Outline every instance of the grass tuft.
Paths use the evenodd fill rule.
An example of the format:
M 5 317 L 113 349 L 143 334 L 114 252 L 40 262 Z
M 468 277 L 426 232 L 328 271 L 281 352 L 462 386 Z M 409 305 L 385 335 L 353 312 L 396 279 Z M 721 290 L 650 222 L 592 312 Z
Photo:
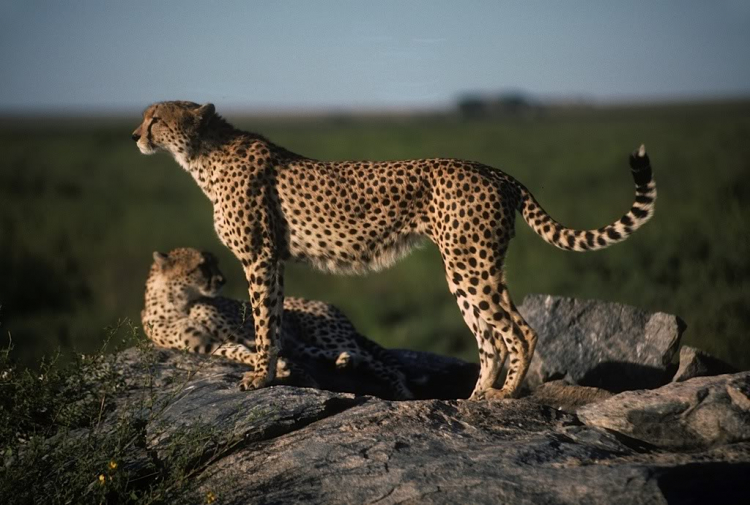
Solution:
M 157 451 L 148 444 L 164 430 L 160 418 L 176 395 L 156 402 L 153 375 L 156 352 L 135 326 L 126 319 L 108 330 L 106 343 L 120 339 L 120 345 L 138 345 L 140 371 L 136 377 L 135 389 L 144 392 L 133 397 L 125 394 L 129 386 L 114 364 L 115 357 L 102 351 L 91 355 L 78 355 L 62 363 L 58 356 L 43 360 L 35 372 L 14 362 L 11 344 L 0 352 L 0 494 L 6 504 L 47 503 L 107 503 L 130 504 L 212 503 L 221 490 L 210 490 L 207 495 L 198 492 L 196 478 L 211 463 L 232 449 L 232 443 L 214 427 L 198 424 L 178 430 L 161 442 Z M 182 389 L 193 374 L 187 374 L 178 391 Z

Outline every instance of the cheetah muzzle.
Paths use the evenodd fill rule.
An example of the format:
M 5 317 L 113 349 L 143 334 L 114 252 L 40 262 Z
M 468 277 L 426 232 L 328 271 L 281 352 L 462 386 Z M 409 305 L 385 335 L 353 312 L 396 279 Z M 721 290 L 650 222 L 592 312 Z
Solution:
M 301 156 L 275 145 L 260 135 L 237 130 L 216 113 L 213 105 L 179 101 L 155 103 L 147 108 L 133 138 L 144 155 L 166 150 L 190 174 L 213 204 L 214 226 L 220 239 L 242 263 L 249 286 L 258 358 L 250 387 L 265 387 L 276 374 L 277 346 L 283 303 L 283 263 L 290 259 L 306 262 L 320 269 L 340 273 L 358 273 L 389 267 L 424 237 L 435 243 L 440 251 L 450 292 L 455 296 L 463 318 L 478 342 L 480 371 L 472 399 L 515 397 L 532 358 L 537 337 L 514 306 L 507 289 L 502 266 L 513 231 L 516 210 L 542 239 L 559 248 L 571 251 L 598 250 L 622 241 L 652 217 L 657 192 L 649 161 L 643 145 L 629 159 L 635 186 L 635 200 L 628 212 L 615 222 L 595 230 L 571 230 L 553 220 L 521 183 L 499 170 L 475 162 L 453 159 L 423 159 L 385 162 L 357 161 L 321 162 Z M 507 356 L 508 370 L 503 385 L 496 390 L 496 381 Z

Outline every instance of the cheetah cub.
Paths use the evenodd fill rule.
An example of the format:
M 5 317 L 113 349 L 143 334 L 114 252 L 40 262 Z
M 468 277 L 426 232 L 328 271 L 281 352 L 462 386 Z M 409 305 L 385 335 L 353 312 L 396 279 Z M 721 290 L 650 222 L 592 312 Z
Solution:
M 146 285 L 145 306 L 141 314 L 142 322 L 146 334 L 156 345 L 169 348 L 186 349 L 196 353 L 215 354 L 255 367 L 257 359 L 252 310 L 247 303 L 219 296 L 218 292 L 225 282 L 215 257 L 209 253 L 190 248 L 178 248 L 167 254 L 156 252 Z M 394 398 L 403 400 L 413 398 L 396 359 L 383 348 L 358 333 L 349 320 L 333 306 L 321 302 L 288 297 L 284 302 L 284 318 L 277 378 L 291 379 L 297 384 L 316 388 L 316 382 L 298 364 L 306 360 L 319 359 L 333 361 L 338 368 L 354 366 L 365 368 L 392 392 Z
M 595 230 L 570 230 L 552 219 L 522 184 L 500 170 L 475 162 L 452 159 L 422 159 L 399 161 L 317 161 L 289 152 L 261 136 L 236 129 L 217 114 L 213 105 L 176 101 L 149 105 L 132 137 L 144 155 L 166 150 L 189 172 L 213 204 L 214 226 L 220 239 L 242 263 L 249 285 L 258 354 L 255 372 L 247 377 L 247 387 L 262 387 L 274 378 L 283 303 L 283 262 L 294 258 L 331 272 L 356 273 L 380 269 L 392 264 L 424 237 L 435 243 L 440 251 L 450 292 L 456 297 L 460 311 L 479 344 L 480 373 L 472 399 L 515 397 L 532 357 L 537 339 L 512 302 L 504 280 L 503 263 L 514 229 L 515 212 L 519 212 L 532 229 L 548 243 L 568 251 L 598 250 L 622 241 L 652 217 L 657 192 L 649 160 L 642 145 L 629 159 L 635 186 L 635 202 L 619 220 Z M 509 357 L 508 371 L 502 387 L 495 389 L 505 357 Z

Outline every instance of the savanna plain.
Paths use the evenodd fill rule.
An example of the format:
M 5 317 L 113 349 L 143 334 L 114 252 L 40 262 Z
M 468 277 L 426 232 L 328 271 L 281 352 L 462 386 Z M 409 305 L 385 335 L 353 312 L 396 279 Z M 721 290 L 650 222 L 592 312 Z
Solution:
M 750 158 L 750 101 L 606 107 L 545 107 L 511 115 L 471 117 L 445 113 L 371 116 L 338 114 L 318 117 L 248 118 L 217 108 L 236 126 L 259 133 L 295 152 L 320 160 L 452 157 L 478 161 L 510 173 L 530 189 L 548 212 L 565 225 L 579 229 L 598 228 L 618 218 L 631 206 L 633 187 L 627 161 L 628 153 L 644 142 L 653 164 L 659 194 L 655 218 L 624 243 L 599 252 L 569 253 L 550 247 L 533 234 L 518 214 L 515 237 L 506 262 L 509 287 L 516 303 L 532 292 L 620 302 L 680 315 L 688 325 L 683 341 L 706 350 L 744 370 L 750 367 Z M 167 154 L 144 157 L 129 138 L 141 118 L 136 115 L 114 118 L 0 118 L 0 346 L 13 342 L 13 357 L 31 367 L 44 355 L 86 353 L 100 349 L 109 328 L 128 318 L 137 325 L 152 252 L 190 245 L 216 253 L 228 280 L 224 295 L 246 298 L 244 275 L 237 261 L 219 242 L 213 231 L 211 205 L 192 180 Z M 428 242 L 392 269 L 362 277 L 330 276 L 296 264 L 286 269 L 286 294 L 324 300 L 339 306 L 363 333 L 385 346 L 426 350 L 476 361 L 476 345 L 447 289 L 437 249 Z

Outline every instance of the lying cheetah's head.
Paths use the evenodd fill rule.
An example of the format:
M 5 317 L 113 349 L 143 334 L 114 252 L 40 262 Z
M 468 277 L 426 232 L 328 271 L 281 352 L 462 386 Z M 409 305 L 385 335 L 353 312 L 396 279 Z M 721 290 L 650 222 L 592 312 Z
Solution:
M 211 253 L 198 251 L 192 248 L 177 248 L 168 253 L 154 252 L 153 256 L 154 260 L 149 277 L 149 283 L 167 290 L 172 294 L 183 300 L 194 300 L 202 296 L 216 297 L 226 281 L 218 267 L 218 261 Z
M 152 154 L 160 150 L 166 151 L 177 157 L 191 155 L 201 131 L 215 114 L 215 108 L 213 104 L 200 105 L 192 102 L 184 101 L 158 102 L 148 107 L 143 114 L 143 120 L 139 127 L 133 132 L 132 137 L 143 154 Z

